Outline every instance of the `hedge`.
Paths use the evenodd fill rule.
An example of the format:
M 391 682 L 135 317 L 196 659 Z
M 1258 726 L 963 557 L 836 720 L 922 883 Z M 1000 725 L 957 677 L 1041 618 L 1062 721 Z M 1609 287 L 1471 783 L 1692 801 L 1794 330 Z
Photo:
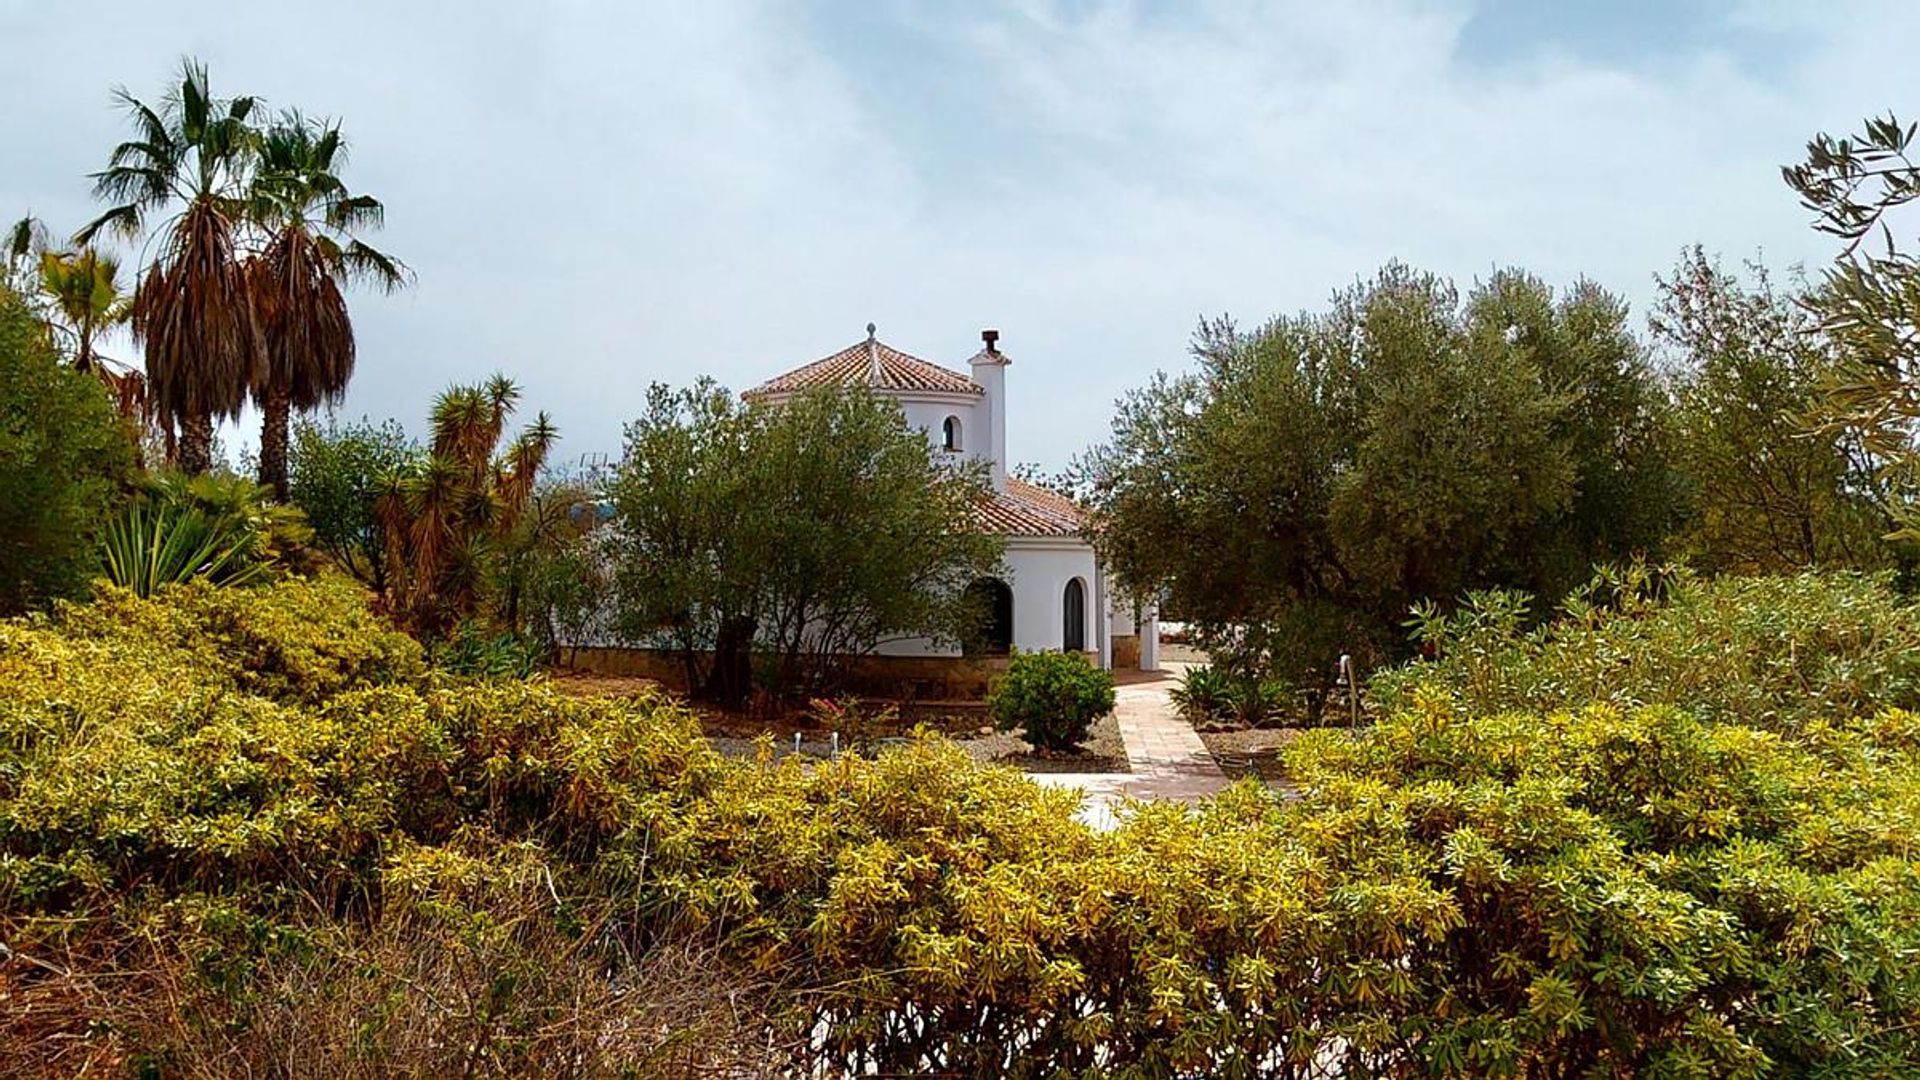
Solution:
M 0 624 L 0 930 L 18 955 L 53 954 L 105 926 L 173 935 L 229 958 L 200 968 L 222 993 L 248 999 L 256 973 L 309 947 L 315 910 L 346 926 L 456 881 L 537 874 L 555 932 L 633 944 L 671 934 L 713 943 L 738 968 L 778 980 L 782 992 L 761 1021 L 802 1070 L 1020 1076 L 1883 1076 L 1910 1073 L 1920 1046 L 1920 718 L 1899 709 L 1806 718 L 1787 733 L 1697 716 L 1668 704 L 1473 714 L 1441 687 L 1415 688 L 1367 733 L 1311 732 L 1287 753 L 1302 795 L 1285 801 L 1249 782 L 1199 806 L 1142 805 L 1109 833 L 1076 822 L 1074 793 L 1039 786 L 929 736 L 872 760 L 725 759 L 702 740 L 690 714 L 661 696 L 582 701 L 535 682 L 470 682 L 431 672 L 336 582 L 134 599 L 116 592 L 37 621 Z M 266 1023 L 256 1007 L 230 1023 Z

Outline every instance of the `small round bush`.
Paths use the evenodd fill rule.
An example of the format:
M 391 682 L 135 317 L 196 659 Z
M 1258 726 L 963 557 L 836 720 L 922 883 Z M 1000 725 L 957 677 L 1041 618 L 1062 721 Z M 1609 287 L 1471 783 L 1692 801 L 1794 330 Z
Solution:
M 1064 750 L 1079 745 L 1092 721 L 1114 708 L 1115 696 L 1111 672 L 1097 668 L 1080 653 L 1034 652 L 1013 655 L 1007 673 L 993 681 L 987 704 L 997 727 L 1004 731 L 1024 727 L 1026 740 L 1037 748 Z

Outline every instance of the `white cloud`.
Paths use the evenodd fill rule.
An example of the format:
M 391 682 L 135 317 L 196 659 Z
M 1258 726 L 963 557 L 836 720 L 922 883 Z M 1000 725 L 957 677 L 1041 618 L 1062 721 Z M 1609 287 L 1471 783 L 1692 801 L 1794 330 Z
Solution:
M 940 11 L 902 5 L 885 35 L 802 22 L 780 4 L 336 6 L 325 19 L 255 4 L 162 13 L 113 3 L 85 22 L 47 13 L 2 15 L 0 212 L 29 204 L 64 223 L 86 212 L 82 179 L 121 132 L 105 101 L 110 81 L 152 94 L 180 52 L 208 58 L 218 85 L 342 116 L 355 142 L 354 181 L 389 202 L 387 245 L 420 271 L 415 294 L 356 301 L 363 359 L 348 410 L 417 420 L 446 382 L 505 368 L 561 423 L 568 453 L 613 449 L 647 382 L 714 374 L 739 387 L 852 341 L 871 318 L 896 345 L 957 365 L 983 324 L 999 324 L 1015 361 L 1010 439 L 1015 456 L 1057 463 L 1103 435 L 1112 396 L 1179 362 L 1196 316 L 1226 310 L 1248 320 L 1308 305 L 1394 256 L 1465 279 L 1517 263 L 1560 283 L 1584 273 L 1644 304 L 1652 277 L 1687 243 L 1784 262 L 1827 253 L 1774 173 L 1811 134 L 1914 99 L 1901 43 L 1913 41 L 1920 17 L 1896 6 L 1802 17 L 1798 8 L 1750 6 L 1739 19 L 1796 43 L 1784 61 L 1760 63 L 1729 45 L 1674 51 L 1628 69 L 1545 47 L 1494 66 L 1461 60 L 1464 4 L 1025 4 Z

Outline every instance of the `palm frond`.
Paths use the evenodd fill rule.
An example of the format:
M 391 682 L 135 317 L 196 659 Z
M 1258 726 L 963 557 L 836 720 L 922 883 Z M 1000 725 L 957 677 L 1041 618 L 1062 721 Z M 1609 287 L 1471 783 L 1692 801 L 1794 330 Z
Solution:
M 73 237 L 74 243 L 85 246 L 92 243 L 102 232 L 124 238 L 137 237 L 142 227 L 142 213 L 138 204 L 129 203 L 113 207 L 85 225 Z
M 342 194 L 330 202 L 327 208 L 326 222 L 329 228 L 348 233 L 364 230 L 376 230 L 384 226 L 384 207 L 378 199 L 367 195 L 349 196 Z
M 375 249 L 355 239 L 338 253 L 338 260 L 348 280 L 372 284 L 387 293 L 395 292 L 410 285 L 414 279 L 413 271 L 399 260 Z
M 145 348 L 150 393 L 162 415 L 170 419 L 236 416 L 255 377 L 264 349 L 245 266 L 239 259 L 232 220 L 209 202 L 195 202 L 173 226 L 135 296 L 131 314 L 134 336 Z
M 48 233 L 43 223 L 31 214 L 24 216 L 7 230 L 0 242 L 3 246 L 4 257 L 9 261 L 19 260 L 35 252 L 44 250 L 48 245 Z

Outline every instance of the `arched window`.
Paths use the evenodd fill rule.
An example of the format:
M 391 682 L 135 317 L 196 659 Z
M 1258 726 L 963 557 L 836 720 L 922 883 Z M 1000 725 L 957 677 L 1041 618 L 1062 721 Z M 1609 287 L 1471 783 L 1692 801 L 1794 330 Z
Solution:
M 1063 602 L 1064 626 L 1063 651 L 1086 651 L 1086 605 L 1085 588 L 1080 578 L 1073 578 L 1066 584 Z
M 1006 582 L 993 578 L 982 578 L 973 582 L 965 591 L 970 625 L 970 631 L 963 640 L 963 652 L 967 655 L 1004 655 L 1011 650 L 1013 630 L 1012 593 Z
M 950 452 L 957 452 L 962 450 L 962 433 L 960 419 L 956 416 L 948 416 L 943 423 L 943 448 Z

